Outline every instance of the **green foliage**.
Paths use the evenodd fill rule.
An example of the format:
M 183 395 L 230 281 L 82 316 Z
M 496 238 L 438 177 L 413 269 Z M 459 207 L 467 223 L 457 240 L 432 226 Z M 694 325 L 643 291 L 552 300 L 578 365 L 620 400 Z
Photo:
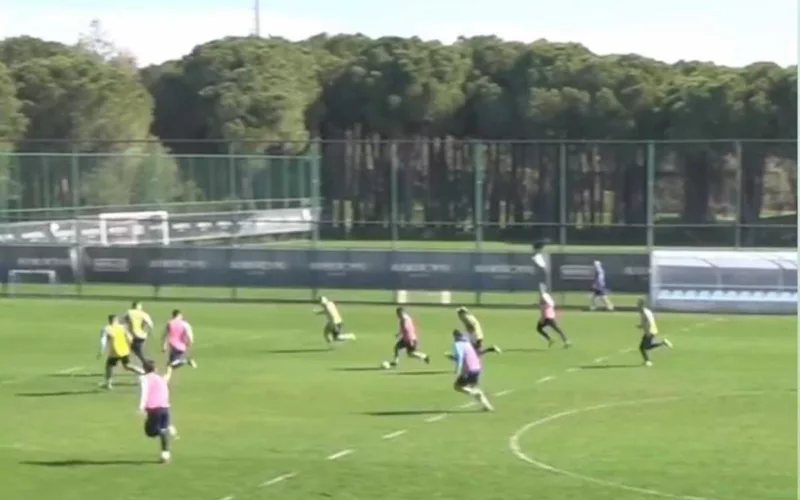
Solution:
M 196 189 L 191 181 L 182 184 L 177 163 L 162 145 L 155 141 L 134 145 L 118 154 L 99 157 L 95 167 L 91 169 L 80 185 L 82 198 L 88 205 L 99 206 L 154 205 L 176 201 L 193 201 L 196 197 Z
M 379 222 L 388 216 L 389 183 L 397 181 L 396 200 L 409 223 L 420 214 L 425 222 L 469 220 L 476 195 L 470 172 L 480 160 L 465 140 L 515 140 L 515 144 L 494 144 L 484 156 L 486 217 L 498 237 L 529 238 L 529 230 L 505 234 L 503 226 L 558 221 L 560 196 L 553 188 L 563 165 L 568 169 L 567 224 L 640 224 L 648 202 L 669 208 L 669 216 L 688 222 L 714 222 L 738 216 L 743 224 L 759 222 L 765 200 L 786 200 L 770 177 L 796 182 L 794 140 L 797 135 L 797 68 L 783 68 L 767 62 L 736 69 L 695 61 L 667 64 L 633 54 L 598 56 L 580 44 L 539 41 L 529 44 L 505 41 L 495 36 L 464 38 L 451 45 L 411 38 L 321 34 L 299 43 L 277 38 L 226 38 L 201 45 L 181 59 L 133 72 L 131 59 L 106 39 L 96 21 L 75 48 L 23 36 L 0 41 L 0 58 L 11 71 L 13 86 L 0 68 L 0 136 L 15 137 L 25 130 L 17 150 L 126 153 L 126 160 L 95 163 L 89 179 L 111 191 L 112 178 L 136 179 L 146 172 L 130 153 L 130 141 L 156 136 L 174 153 L 196 155 L 302 153 L 311 137 L 341 142 L 323 147 L 322 195 L 337 218 Z M 182 199 L 190 194 L 213 201 L 212 191 L 237 195 L 266 190 L 250 184 L 267 180 L 261 160 L 237 161 L 242 177 L 225 178 L 224 161 L 216 161 L 220 172 L 202 178 L 179 162 L 178 173 L 195 184 L 183 186 L 176 173 L 164 174 L 170 186 L 154 190 L 142 189 L 128 201 Z M 645 199 L 645 169 L 657 166 L 661 201 Z M 643 146 L 598 141 L 650 141 L 670 140 L 650 157 Z M 84 186 L 83 201 L 120 198 Z M 526 142 L 543 140 L 597 141 L 564 147 Z M 725 182 L 741 168 L 740 194 L 731 194 Z M 756 139 L 754 143 L 698 142 L 732 137 Z M 391 181 L 390 161 L 399 161 L 397 179 Z M 406 141 L 399 149 L 386 148 L 385 140 Z M 22 186 L 39 181 L 22 173 Z M 768 210 L 785 211 L 785 203 L 776 202 Z M 68 140 L 73 146 L 53 145 L 53 140 Z M 239 186 L 237 194 L 216 185 Z M 32 206 L 34 199 L 24 196 L 22 206 Z M 18 119 L 19 100 L 26 123 Z M 743 207 L 737 212 L 729 206 L 738 202 Z M 629 244 L 642 240 L 630 233 Z

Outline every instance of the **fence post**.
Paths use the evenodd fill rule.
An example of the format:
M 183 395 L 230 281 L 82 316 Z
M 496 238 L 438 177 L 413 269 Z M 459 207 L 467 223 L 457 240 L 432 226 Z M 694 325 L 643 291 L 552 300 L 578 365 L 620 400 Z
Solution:
M 321 149 L 319 139 L 315 139 L 312 144 L 310 149 L 311 161 L 311 197 L 313 229 L 312 232 L 312 250 L 314 250 L 313 256 L 318 247 L 320 236 L 320 225 L 322 221 L 321 198 L 321 183 L 320 179 L 321 171 Z M 311 297 L 312 301 L 317 301 L 319 297 L 318 289 L 315 280 L 311 292 Z
M 237 200 L 236 191 L 236 161 L 234 155 L 236 154 L 236 150 L 232 141 L 228 141 L 228 172 L 229 176 L 228 185 L 229 193 L 226 198 L 233 200 Z M 241 208 L 237 203 L 236 210 Z
M 485 158 L 484 156 L 485 146 L 479 143 L 473 143 L 472 151 L 473 155 L 474 187 L 474 207 L 473 207 L 475 231 L 475 248 L 481 252 L 484 235 L 483 234 L 483 217 L 484 207 L 483 192 L 485 165 Z
M 71 192 L 71 200 L 74 217 L 77 219 L 79 215 L 79 206 L 80 202 L 79 191 L 80 187 L 79 170 L 79 163 L 77 147 L 73 142 L 71 146 L 70 182 Z
M 656 160 L 655 149 L 655 145 L 653 141 L 648 141 L 647 148 L 646 175 L 646 241 L 647 249 L 650 250 L 654 247 L 654 202 L 655 180 L 655 166 Z
M 742 144 L 740 140 L 735 141 L 735 150 L 737 170 L 736 173 L 736 196 L 735 219 L 734 229 L 735 233 L 735 248 L 740 248 L 742 245 L 742 224 L 743 186 Z
M 396 249 L 399 237 L 398 232 L 398 177 L 399 161 L 396 142 L 392 141 L 390 145 L 390 209 L 391 243 L 391 249 Z
M 483 233 L 484 205 L 483 192 L 485 168 L 485 156 L 486 146 L 477 142 L 472 145 L 474 178 L 474 205 L 473 210 L 474 214 L 475 236 L 475 249 L 478 253 L 482 253 L 482 246 L 484 237 Z M 478 287 L 476 287 L 475 301 L 478 306 L 482 303 L 482 290 Z
M 567 183 L 567 176 L 566 145 L 562 142 L 559 146 L 559 234 L 559 245 L 563 248 L 567 243 Z

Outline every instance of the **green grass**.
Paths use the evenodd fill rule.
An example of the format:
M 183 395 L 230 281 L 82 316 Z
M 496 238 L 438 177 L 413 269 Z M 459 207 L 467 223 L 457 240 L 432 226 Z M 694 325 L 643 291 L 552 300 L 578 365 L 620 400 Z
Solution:
M 514 390 L 494 400 L 497 412 L 489 414 L 458 408 L 470 400 L 451 390 L 450 364 L 444 358 L 455 317 L 452 309 L 412 309 L 422 332 L 422 347 L 434 356 L 431 366 L 405 359 L 397 371 L 374 370 L 389 354 L 395 324 L 392 307 L 342 306 L 347 327 L 359 340 L 328 351 L 321 340 L 321 323 L 307 305 L 184 304 L 185 313 L 196 329 L 198 370 L 181 369 L 173 381 L 174 420 L 183 437 L 174 445 L 174 463 L 164 466 L 149 462 L 158 457 L 156 442 L 144 438 L 136 408 L 138 394 L 132 377 L 121 375 L 113 392 L 96 391 L 102 363 L 93 353 L 104 314 L 125 308 L 121 302 L 19 299 L 0 301 L 0 327 L 4 341 L 0 356 L 0 424 L 0 470 L 5 498 L 76 500 L 107 499 L 191 500 L 328 499 L 357 500 L 467 499 L 638 500 L 649 497 L 631 488 L 643 488 L 671 494 L 721 500 L 787 500 L 796 498 L 796 322 L 795 318 L 660 315 L 660 328 L 675 342 L 676 350 L 654 351 L 655 367 L 643 368 L 636 353 L 620 351 L 637 345 L 634 313 L 564 312 L 561 322 L 576 344 L 572 350 L 547 349 L 533 330 L 533 311 L 476 310 L 490 339 L 505 348 L 503 355 L 486 357 L 483 385 L 490 394 Z M 564 411 L 569 413 L 518 435 L 520 452 L 573 475 L 558 474 L 528 464 L 511 452 L 509 439 L 526 424 Z M 162 324 L 173 304 L 156 302 L 144 304 Z M 588 407 L 653 398 L 675 399 L 573 412 Z M 268 487 L 260 484 L 289 472 L 296 476 Z M 325 458 L 346 448 L 355 451 L 335 461 Z M 400 429 L 408 432 L 392 440 L 381 437 Z M 426 422 L 431 417 L 451 411 L 442 421 Z
M 69 298 L 79 297 L 94 298 L 116 298 L 127 301 L 135 299 L 173 301 L 188 301 L 289 302 L 300 303 L 315 300 L 311 289 L 257 288 L 240 288 L 168 286 L 156 288 L 150 285 L 85 284 L 81 286 L 73 284 L 45 284 L 19 283 L 6 287 L 6 294 L 12 297 L 27 296 Z M 538 291 L 509 293 L 505 292 L 492 292 L 477 294 L 473 292 L 451 292 L 451 304 L 468 305 L 482 305 L 488 307 L 527 308 L 538 301 Z M 387 290 L 319 289 L 316 294 L 328 296 L 340 303 L 381 304 L 395 303 L 395 292 Z M 554 297 L 562 308 L 586 308 L 588 304 L 588 292 L 553 292 Z M 406 303 L 422 305 L 441 305 L 441 292 L 409 291 Z M 617 308 L 629 308 L 634 306 L 639 294 L 614 294 L 612 298 Z

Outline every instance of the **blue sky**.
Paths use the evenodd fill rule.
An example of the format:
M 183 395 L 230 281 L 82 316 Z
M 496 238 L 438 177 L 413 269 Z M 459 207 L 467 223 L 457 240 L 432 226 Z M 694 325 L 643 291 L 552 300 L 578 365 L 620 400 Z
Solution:
M 672 0 L 665 2 L 638 0 L 405 0 L 395 2 L 358 0 L 261 0 L 261 32 L 298 40 L 319 32 L 361 32 L 373 36 L 389 35 L 416 36 L 451 41 L 461 35 L 493 34 L 509 39 L 528 41 L 544 38 L 555 41 L 577 41 L 600 53 L 638 53 L 670 62 L 682 59 L 710 60 L 721 64 L 740 65 L 766 60 L 784 65 L 797 64 L 798 0 Z M 151 64 L 182 56 L 197 44 L 228 35 L 247 35 L 253 31 L 253 0 L 0 0 L 0 38 L 24 34 L 69 43 L 75 42 L 93 19 L 98 19 L 109 39 L 135 55 L 141 64 Z

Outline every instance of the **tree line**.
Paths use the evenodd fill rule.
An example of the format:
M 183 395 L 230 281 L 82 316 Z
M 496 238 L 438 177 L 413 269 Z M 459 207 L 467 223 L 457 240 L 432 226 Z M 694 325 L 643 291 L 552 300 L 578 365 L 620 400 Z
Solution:
M 296 43 L 279 38 L 225 38 L 200 45 L 181 59 L 139 69 L 134 58 L 105 39 L 98 23 L 73 46 L 27 37 L 0 40 L 0 141 L 6 154 L 0 162 L 0 206 L 28 209 L 44 203 L 116 205 L 255 199 L 274 178 L 264 156 L 306 155 L 313 140 L 321 143 L 321 190 L 331 231 L 380 232 L 395 199 L 400 219 L 408 230 L 441 222 L 440 233 L 465 231 L 474 221 L 475 198 L 484 200 L 484 220 L 495 237 L 517 238 L 530 233 L 519 224 L 537 224 L 545 235 L 554 235 L 553 223 L 567 222 L 590 239 L 639 240 L 650 202 L 658 220 L 666 226 L 680 224 L 779 225 L 796 206 L 797 71 L 768 62 L 737 69 L 694 60 L 668 64 L 634 54 L 599 56 L 578 43 L 512 42 L 492 36 L 465 38 L 450 44 L 411 38 L 321 34 Z M 79 153 L 80 178 L 74 177 L 74 159 L 45 153 Z M 692 242 L 710 233 L 697 229 L 675 236 Z M 230 169 L 223 155 L 243 155 Z M 761 239 L 762 229 L 752 228 L 752 238 Z M 197 162 L 210 167 L 198 175 Z M 771 231 L 780 240 L 786 229 Z M 476 183 L 477 165 L 484 167 Z

